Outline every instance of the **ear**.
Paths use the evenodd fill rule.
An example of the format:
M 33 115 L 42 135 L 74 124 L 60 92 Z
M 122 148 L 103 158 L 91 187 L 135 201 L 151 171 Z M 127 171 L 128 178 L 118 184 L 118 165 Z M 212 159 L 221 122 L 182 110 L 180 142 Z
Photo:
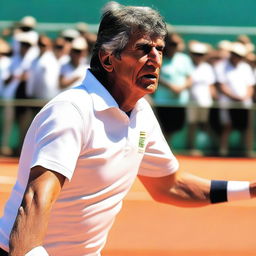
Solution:
M 110 54 L 105 52 L 106 51 L 100 50 L 98 54 L 99 58 L 100 61 L 102 66 L 107 72 L 111 72 L 113 71 L 113 67 L 110 59 Z

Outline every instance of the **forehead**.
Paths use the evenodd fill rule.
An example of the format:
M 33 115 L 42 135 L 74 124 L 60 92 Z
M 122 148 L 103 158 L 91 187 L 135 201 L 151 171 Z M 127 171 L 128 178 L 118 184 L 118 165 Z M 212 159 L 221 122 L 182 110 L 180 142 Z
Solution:
M 133 48 L 137 46 L 138 45 L 142 44 L 155 45 L 164 46 L 165 44 L 164 38 L 163 38 L 159 36 L 153 36 L 137 34 L 135 34 L 131 36 L 129 41 L 127 45 L 127 48 Z

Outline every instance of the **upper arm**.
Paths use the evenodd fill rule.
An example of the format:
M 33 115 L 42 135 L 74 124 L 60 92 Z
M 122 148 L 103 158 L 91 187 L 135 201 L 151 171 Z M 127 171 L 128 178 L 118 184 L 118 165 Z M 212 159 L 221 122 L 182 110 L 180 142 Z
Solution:
M 175 185 L 176 175 L 176 173 L 174 173 L 169 175 L 161 177 L 153 177 L 138 175 L 139 180 L 140 180 L 148 192 L 149 192 L 153 199 L 160 201 L 164 194 L 167 194 L 170 189 L 171 188 Z
M 36 204 L 39 209 L 43 208 L 44 210 L 49 209 L 57 198 L 65 181 L 65 176 L 51 170 L 45 168 L 41 166 L 34 166 L 31 170 L 28 183 L 22 204 L 23 208 L 26 209 L 32 202 Z

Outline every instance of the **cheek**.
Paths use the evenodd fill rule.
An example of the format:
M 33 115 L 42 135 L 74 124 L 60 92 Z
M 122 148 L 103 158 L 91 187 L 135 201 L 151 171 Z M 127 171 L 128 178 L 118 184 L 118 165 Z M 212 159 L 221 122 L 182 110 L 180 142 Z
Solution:
M 140 69 L 139 68 L 138 62 L 133 61 L 133 62 L 129 60 L 123 60 L 123 63 L 121 65 L 117 65 L 117 66 L 116 70 L 118 75 L 121 75 L 125 77 L 130 80 L 133 79 L 135 79 Z

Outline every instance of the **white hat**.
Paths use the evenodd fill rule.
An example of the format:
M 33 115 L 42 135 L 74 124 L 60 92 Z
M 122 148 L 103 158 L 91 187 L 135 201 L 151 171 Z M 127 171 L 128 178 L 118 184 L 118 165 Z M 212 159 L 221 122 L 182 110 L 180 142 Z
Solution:
M 38 40 L 38 35 L 35 33 L 30 33 L 34 31 L 32 31 L 30 32 L 22 32 L 15 34 L 15 39 L 20 42 L 28 43 L 33 46 L 34 45 L 36 45 Z
M 30 16 L 27 16 L 23 17 L 20 21 L 20 25 L 23 26 L 34 28 L 36 25 L 36 19 L 34 17 Z
M 62 31 L 61 34 L 62 37 L 73 38 L 73 39 L 79 37 L 80 35 L 80 34 L 77 30 L 73 29 L 66 29 Z
M 83 32 L 87 32 L 88 30 L 88 24 L 83 22 L 78 22 L 76 25 L 76 29 L 79 31 Z
M 88 44 L 85 38 L 81 37 L 78 37 L 74 39 L 72 43 L 71 48 L 77 50 L 86 50 L 88 48 Z
M 239 42 L 233 42 L 231 45 L 230 51 L 242 57 L 245 57 L 248 52 L 246 46 L 243 44 Z
M 199 42 L 195 41 L 194 41 L 190 43 L 189 46 L 189 50 L 191 53 L 204 54 L 208 53 L 208 46 L 204 43 Z
M 246 47 L 248 52 L 253 52 L 255 49 L 255 45 L 252 43 L 248 43 L 244 44 Z
M 221 40 L 220 42 L 219 40 L 218 47 L 220 50 L 230 51 L 231 45 L 233 43 L 227 40 Z

